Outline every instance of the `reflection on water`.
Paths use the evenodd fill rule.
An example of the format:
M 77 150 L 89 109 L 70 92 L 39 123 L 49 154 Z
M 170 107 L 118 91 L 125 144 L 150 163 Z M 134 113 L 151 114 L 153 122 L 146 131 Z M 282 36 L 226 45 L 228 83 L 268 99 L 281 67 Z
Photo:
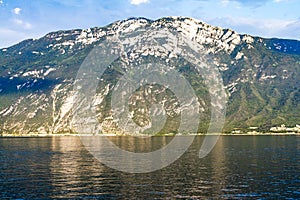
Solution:
M 106 137 L 117 146 L 127 151 L 136 152 L 149 152 L 157 150 L 168 144 L 174 137 L 170 136 L 168 137 L 137 137 L 131 136 L 121 137 L 117 137 L 111 136 L 113 137 Z
M 299 170 L 300 166 L 299 145 L 299 137 L 295 136 L 222 136 L 213 150 L 208 156 L 202 159 L 198 159 L 198 152 L 204 137 L 196 137 L 194 143 L 182 157 L 166 168 L 151 173 L 141 174 L 132 174 L 120 172 L 106 167 L 93 158 L 84 147 L 78 137 L 21 138 L 0 138 L 0 200 L 6 197 L 15 199 L 54 198 L 105 198 L 122 199 L 126 198 L 151 199 L 155 198 L 162 199 L 185 198 L 192 199 L 245 199 L 270 198 L 274 199 L 295 198 L 300 197 L 300 189 Z M 169 137 L 158 137 L 140 140 L 135 138 L 123 137 L 111 137 L 111 141 L 126 150 L 137 152 L 148 152 L 152 149 L 157 149 L 166 144 L 173 138 Z

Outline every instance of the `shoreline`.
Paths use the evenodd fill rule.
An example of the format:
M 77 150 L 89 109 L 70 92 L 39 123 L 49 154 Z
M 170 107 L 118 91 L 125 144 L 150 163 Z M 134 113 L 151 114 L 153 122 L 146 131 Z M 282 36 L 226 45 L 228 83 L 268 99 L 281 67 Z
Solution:
M 66 137 L 70 136 L 75 137 L 87 136 L 116 137 L 125 137 L 129 136 L 136 137 L 141 137 L 144 135 L 127 135 L 107 134 L 99 134 L 95 135 L 87 134 L 64 133 L 62 134 L 6 134 L 0 135 L 0 138 L 21 138 L 48 137 Z M 234 134 L 228 133 L 230 134 L 225 133 L 217 134 L 209 134 L 210 135 L 213 136 L 300 136 L 300 133 L 288 132 L 286 133 L 240 133 Z M 188 134 L 189 135 L 178 134 L 178 136 L 208 136 L 208 135 L 208 134 Z M 159 135 L 153 137 L 157 137 L 176 136 L 172 134 L 162 134 L 164 135 Z

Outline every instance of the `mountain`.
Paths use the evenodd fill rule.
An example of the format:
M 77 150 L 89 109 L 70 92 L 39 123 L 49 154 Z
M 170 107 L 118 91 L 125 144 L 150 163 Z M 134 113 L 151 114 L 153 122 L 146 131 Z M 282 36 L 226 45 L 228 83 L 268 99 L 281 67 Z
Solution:
M 194 19 L 181 17 L 166 17 L 154 21 L 142 18 L 132 18 L 110 24 L 104 27 L 98 27 L 82 30 L 78 29 L 74 30 L 52 32 L 39 39 L 28 39 L 8 48 L 0 49 L 0 134 L 63 133 L 74 133 L 75 129 L 72 125 L 72 116 L 75 109 L 73 87 L 77 73 L 84 60 L 93 48 L 104 42 L 106 38 L 115 36 L 123 33 L 138 31 L 143 27 L 166 28 L 188 36 L 194 40 L 207 55 L 214 55 L 213 64 L 217 66 L 222 76 L 228 99 L 225 125 L 222 132 L 230 132 L 237 129 L 246 130 L 250 127 L 258 127 L 258 131 L 269 131 L 271 127 L 280 125 L 293 126 L 300 123 L 300 41 L 271 38 L 267 39 L 245 35 L 241 35 L 232 30 L 215 27 Z M 117 124 L 114 120 L 110 106 L 111 94 L 117 82 L 126 71 L 126 65 L 133 63 L 137 60 L 144 62 L 151 60 L 158 63 L 167 60 L 170 66 L 174 66 L 178 71 L 184 75 L 194 89 L 203 110 L 199 126 L 199 132 L 206 132 L 210 118 L 210 99 L 208 89 L 201 76 L 197 74 L 195 68 L 192 63 L 179 57 L 164 57 L 170 52 L 162 52 L 155 50 L 146 50 L 139 52 L 132 49 L 127 56 L 115 61 L 105 72 L 100 82 L 94 99 L 97 103 L 97 118 L 101 126 L 101 131 L 105 133 L 115 133 L 119 131 Z M 135 98 L 140 107 L 134 108 L 134 102 L 130 105 L 134 121 L 141 126 L 147 126 L 150 122 L 148 111 L 152 103 L 162 102 L 168 116 L 166 123 L 160 133 L 176 132 L 180 119 L 180 112 L 178 112 L 178 102 L 172 92 L 161 86 L 153 85 L 145 85 L 137 90 Z M 149 89 L 151 94 L 147 96 Z M 142 113 L 140 108 L 144 108 Z

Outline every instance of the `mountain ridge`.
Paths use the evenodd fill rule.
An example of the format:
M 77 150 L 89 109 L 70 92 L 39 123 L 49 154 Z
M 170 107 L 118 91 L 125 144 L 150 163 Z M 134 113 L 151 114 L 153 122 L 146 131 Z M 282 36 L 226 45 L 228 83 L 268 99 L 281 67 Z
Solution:
M 22 133 L 27 134 L 32 132 L 45 133 L 75 132 L 70 125 L 71 118 L 70 98 L 70 92 L 79 67 L 90 50 L 106 37 L 120 33 L 132 32 L 140 27 L 150 26 L 157 27 L 167 27 L 193 37 L 198 44 L 202 45 L 207 54 L 215 54 L 217 58 L 214 62 L 220 71 L 229 97 L 226 121 L 224 132 L 230 132 L 238 128 L 246 130 L 250 126 L 257 127 L 262 131 L 268 131 L 272 126 L 276 126 L 284 123 L 289 126 L 294 126 L 299 122 L 299 90 L 300 40 L 268 39 L 246 35 L 241 35 L 229 29 L 222 29 L 191 18 L 177 17 L 167 17 L 156 20 L 150 20 L 143 18 L 131 18 L 115 22 L 104 27 L 99 27 L 52 32 L 36 40 L 31 39 L 23 41 L 11 47 L 0 49 L 0 110 L 1 122 L 0 129 L 2 133 Z M 100 121 L 104 124 L 102 128 L 112 132 L 109 126 L 115 126 L 110 117 L 104 114 Z M 199 82 L 187 69 L 189 64 L 180 68 L 192 81 Z M 106 106 L 99 113 L 110 110 Z M 113 86 L 108 83 L 110 92 Z M 205 130 L 205 125 L 202 125 L 201 131 Z M 179 60 L 173 63 L 182 64 Z M 148 51 L 147 56 L 152 57 Z M 205 89 L 201 92 L 205 94 Z

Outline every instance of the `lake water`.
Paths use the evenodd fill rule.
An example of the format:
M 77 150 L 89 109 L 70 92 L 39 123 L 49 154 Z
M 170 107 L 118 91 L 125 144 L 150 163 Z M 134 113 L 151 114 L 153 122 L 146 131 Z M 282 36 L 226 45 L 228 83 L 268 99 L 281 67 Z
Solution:
M 300 199 L 300 136 L 221 136 L 213 151 L 206 158 L 198 159 L 198 152 L 204 137 L 196 137 L 194 143 L 182 157 L 169 166 L 154 172 L 142 174 L 133 174 L 121 172 L 109 168 L 102 164 L 85 149 L 79 137 L 56 137 L 43 138 L 0 138 L 0 199 L 8 198 L 15 199 L 67 198 L 100 199 L 201 199 Z M 171 140 L 171 137 L 156 137 L 141 140 L 129 137 L 110 137 L 111 140 L 125 149 L 139 151 L 149 151 L 160 148 L 167 141 Z

